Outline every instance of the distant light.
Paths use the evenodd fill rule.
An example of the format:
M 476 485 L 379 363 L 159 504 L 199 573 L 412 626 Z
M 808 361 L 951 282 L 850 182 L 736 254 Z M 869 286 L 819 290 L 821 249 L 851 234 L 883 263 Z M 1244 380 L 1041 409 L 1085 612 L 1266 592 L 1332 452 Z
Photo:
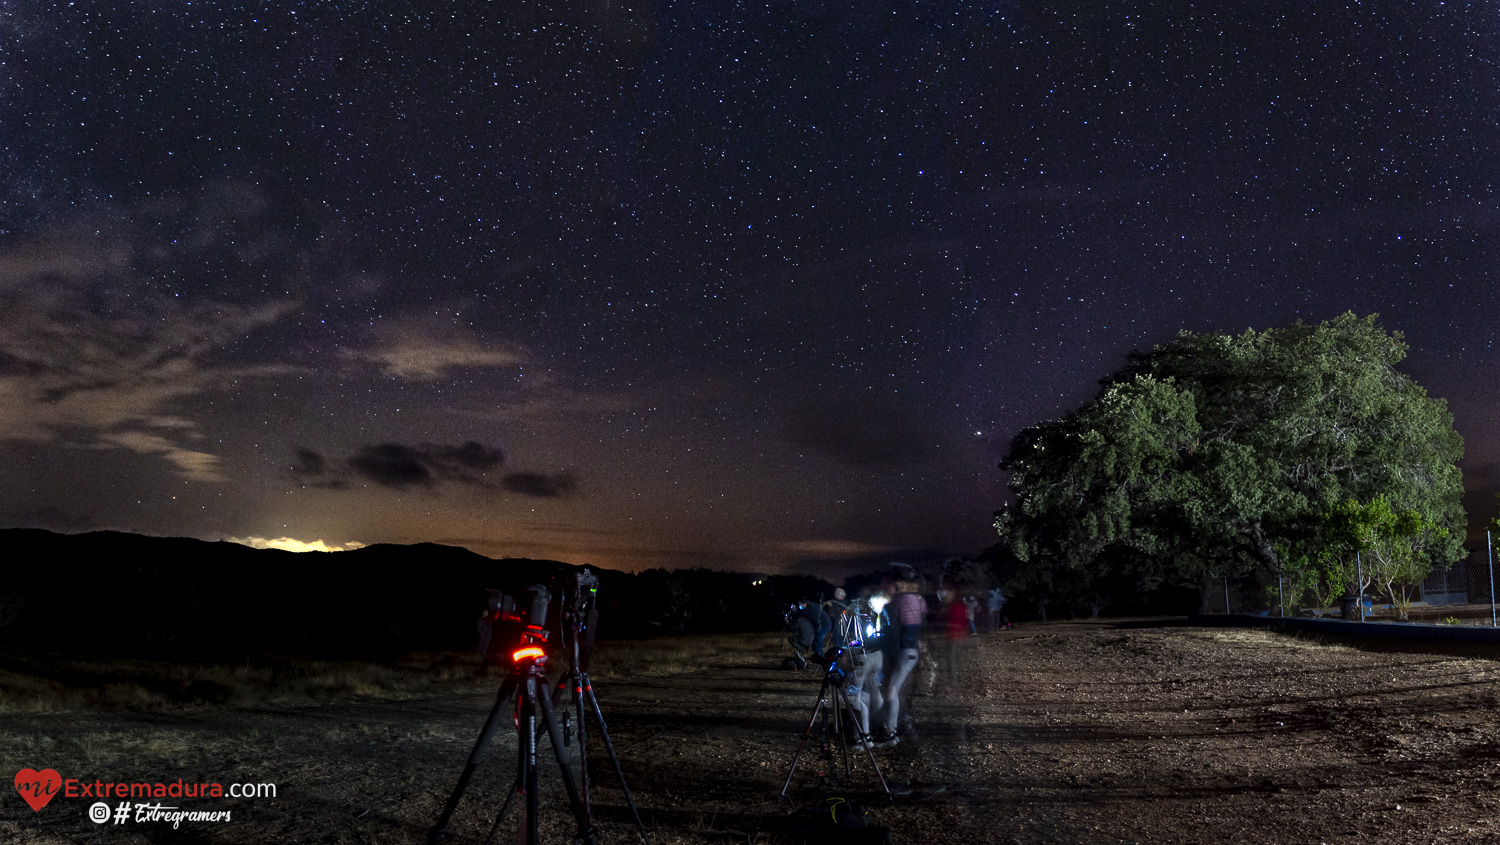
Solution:
M 364 547 L 365 543 L 353 542 L 331 545 L 320 539 L 308 542 L 286 537 L 271 539 L 256 537 L 226 537 L 225 541 L 260 549 L 275 549 L 296 552 L 330 552 L 352 550 Z

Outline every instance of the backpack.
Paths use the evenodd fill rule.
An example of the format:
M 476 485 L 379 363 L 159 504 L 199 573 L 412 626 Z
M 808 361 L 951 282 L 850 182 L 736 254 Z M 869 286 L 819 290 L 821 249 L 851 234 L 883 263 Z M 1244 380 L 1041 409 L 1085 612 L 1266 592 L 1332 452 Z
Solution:
M 830 796 L 802 810 L 792 817 L 791 834 L 809 845 L 892 845 L 891 833 L 888 827 L 876 824 L 869 810 L 843 797 Z

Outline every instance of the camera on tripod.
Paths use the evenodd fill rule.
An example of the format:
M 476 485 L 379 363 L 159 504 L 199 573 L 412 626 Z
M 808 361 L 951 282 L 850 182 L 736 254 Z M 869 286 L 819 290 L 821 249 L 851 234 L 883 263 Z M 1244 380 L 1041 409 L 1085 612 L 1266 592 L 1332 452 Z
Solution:
M 587 567 L 582 567 L 574 571 L 573 576 L 571 584 L 564 584 L 563 589 L 564 595 L 572 591 L 572 601 L 565 609 L 565 621 L 580 622 L 587 618 L 589 610 L 593 608 L 596 600 L 599 583 L 599 576 Z
M 548 632 L 546 627 L 548 608 L 552 599 L 551 591 L 545 585 L 533 584 L 526 589 L 527 598 L 519 601 L 514 597 L 494 589 L 490 589 L 491 641 L 497 643 L 513 643 L 517 646 L 510 654 L 512 662 L 519 664 L 528 661 L 541 665 L 545 663 Z
M 587 671 L 595 646 L 595 630 L 598 620 L 597 594 L 600 582 L 597 574 L 586 566 L 558 577 L 554 582 L 560 594 L 560 624 L 561 648 L 572 653 L 573 663 L 577 668 Z
M 534 845 L 538 842 L 538 747 L 543 738 L 550 742 L 577 826 L 574 841 L 595 845 L 588 765 L 586 718 L 590 716 L 610 759 L 643 840 L 650 845 L 650 840 L 627 785 L 587 671 L 587 654 L 591 652 L 598 615 L 596 600 L 599 578 L 592 570 L 581 568 L 570 573 L 550 575 L 547 580 L 558 592 L 558 646 L 571 654 L 570 666 L 550 694 L 547 688 L 548 605 L 553 601 L 553 590 L 544 584 L 532 584 L 521 600 L 491 587 L 489 605 L 481 618 L 482 630 L 490 633 L 495 644 L 514 643 L 517 647 L 510 655 L 512 663 L 497 693 L 496 701 L 436 824 L 428 832 L 429 843 L 441 842 L 462 797 L 502 722 L 514 724 L 517 731 L 517 775 L 490 831 L 492 839 L 514 798 L 522 798 L 516 841 Z M 570 736 L 558 722 L 556 699 L 568 694 L 577 717 L 577 753 L 579 777 L 575 784 L 566 749 Z M 564 726 L 573 713 L 564 709 Z M 489 640 L 482 648 L 488 656 Z

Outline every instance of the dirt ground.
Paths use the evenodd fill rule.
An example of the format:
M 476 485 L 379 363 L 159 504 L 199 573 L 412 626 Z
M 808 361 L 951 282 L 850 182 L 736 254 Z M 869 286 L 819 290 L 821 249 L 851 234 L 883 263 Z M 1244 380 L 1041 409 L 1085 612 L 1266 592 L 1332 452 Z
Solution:
M 597 692 L 632 791 L 655 844 L 794 842 L 787 815 L 832 793 L 865 803 L 898 842 L 1093 843 L 1500 843 L 1500 663 L 1485 656 L 1359 648 L 1257 631 L 1199 628 L 1168 620 L 1031 625 L 963 642 L 963 668 L 954 687 L 944 677 L 913 701 L 917 735 L 874 753 L 896 799 L 886 801 L 867 759 L 856 759 L 851 781 L 830 784 L 840 768 L 813 747 L 803 757 L 786 800 L 778 794 L 816 699 L 822 674 L 779 669 L 780 654 L 668 674 L 600 681 Z M 277 784 L 277 798 L 161 801 L 190 810 L 229 809 L 229 821 L 93 823 L 86 817 L 93 798 L 60 796 L 36 813 L 9 789 L 0 803 L 0 841 L 28 843 L 420 843 L 450 792 L 493 699 L 493 692 L 468 687 L 429 698 L 185 709 L 169 712 L 0 714 L 0 774 L 53 767 L 65 778 Z M 450 843 L 483 842 L 515 771 L 515 731 L 507 726 L 478 774 L 450 829 Z M 640 842 L 608 763 L 595 758 L 595 801 L 601 843 Z M 543 759 L 543 842 L 570 842 L 574 820 L 560 794 L 556 761 Z M 494 841 L 513 841 L 514 811 Z

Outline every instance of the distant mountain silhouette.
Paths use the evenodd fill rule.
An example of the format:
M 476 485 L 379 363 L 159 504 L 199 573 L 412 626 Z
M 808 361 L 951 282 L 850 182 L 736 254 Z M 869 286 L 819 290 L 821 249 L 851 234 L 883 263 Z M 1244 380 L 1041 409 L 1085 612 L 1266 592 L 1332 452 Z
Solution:
M 9 563 L 0 574 L 0 643 L 36 648 L 88 648 L 113 652 L 223 656 L 271 652 L 321 654 L 416 649 L 468 649 L 476 643 L 475 623 L 492 587 L 519 596 L 529 584 L 543 583 L 557 590 L 573 582 L 574 565 L 551 560 L 491 559 L 462 548 L 429 543 L 406 545 L 381 544 L 343 552 L 293 552 L 184 538 L 159 538 L 109 531 L 65 535 L 37 529 L 0 529 L 0 547 Z M 635 575 L 602 569 L 599 596 L 601 638 L 639 637 L 665 633 L 724 632 L 772 629 L 780 625 L 784 603 L 831 589 L 831 584 L 806 576 L 772 576 L 754 586 L 742 575 L 698 569 L 678 571 L 651 570 Z
M 474 621 L 487 598 L 486 587 L 518 592 L 531 582 L 553 580 L 570 568 L 561 562 L 518 559 L 494 560 L 461 548 L 425 543 L 408 546 L 382 544 L 344 552 L 293 552 L 184 538 L 158 538 L 111 531 L 67 535 L 32 529 L 0 530 L 0 546 L 11 561 L 0 581 L 0 595 L 5 596 L 0 639 L 36 643 L 41 633 L 49 644 L 194 652 L 461 647 L 474 638 Z

